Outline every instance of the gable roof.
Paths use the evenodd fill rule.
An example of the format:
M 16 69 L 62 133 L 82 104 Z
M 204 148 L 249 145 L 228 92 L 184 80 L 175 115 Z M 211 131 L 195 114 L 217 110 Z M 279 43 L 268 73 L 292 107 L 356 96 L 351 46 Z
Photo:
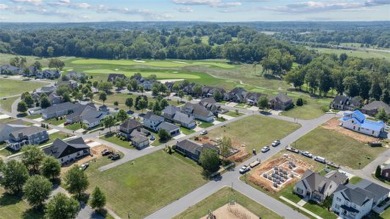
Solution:
M 173 116 L 178 110 L 179 112 L 180 108 L 172 105 L 169 105 L 165 107 L 162 112 L 164 114 L 162 115 L 166 115 Z
M 75 104 L 68 102 L 64 102 L 66 103 L 62 103 L 54 105 L 53 105 L 47 108 L 42 110 L 42 113 L 45 114 L 45 113 L 48 114 L 54 113 L 59 111 L 68 110 L 73 110 L 77 107 L 76 104 Z
M 193 122 L 194 122 L 194 117 L 192 115 L 188 115 L 179 111 L 180 112 L 176 112 L 173 118 L 174 121 L 178 121 L 183 123 L 185 124 L 189 124 Z
M 332 171 L 328 173 L 324 176 L 327 178 L 330 180 L 331 180 L 338 184 L 338 185 L 343 184 L 346 182 L 348 178 L 346 174 L 344 173 L 342 173 L 338 171 Z
M 10 133 L 10 136 L 17 137 L 21 132 L 24 136 L 28 136 L 45 131 L 46 131 L 46 129 L 39 127 L 33 126 L 29 126 L 31 127 L 27 127 L 17 130 L 16 130 Z
M 364 188 L 364 189 L 370 192 L 374 195 L 374 201 L 376 202 L 381 198 L 384 196 L 388 196 L 390 191 L 390 190 L 375 183 L 371 183 Z
M 341 190 L 341 193 L 344 198 L 350 202 L 354 203 L 360 206 L 361 206 L 367 202 L 372 198 L 373 198 L 373 195 L 369 193 L 369 192 L 357 187 L 358 188 L 348 188 L 348 187 L 343 190 Z
M 176 144 L 176 147 L 178 147 L 189 152 L 193 154 L 196 154 L 201 152 L 202 146 L 192 141 L 188 140 L 184 140 L 179 142 Z
M 176 130 L 180 128 L 179 127 L 173 124 L 167 122 L 163 122 L 159 124 L 157 128 L 159 129 L 163 129 L 167 131 L 167 132 L 171 132 Z
M 78 137 L 78 138 L 73 139 L 66 142 L 62 140 L 57 138 L 52 144 L 50 147 L 46 148 L 43 150 L 46 154 L 54 157 L 58 159 L 59 159 L 68 155 L 70 155 L 79 151 L 80 151 L 91 148 L 87 145 L 86 145 L 82 137 Z
M 204 106 L 208 104 L 216 104 L 217 102 L 213 97 L 209 97 L 207 98 L 203 98 L 199 103 Z
M 369 111 L 372 110 L 378 110 L 382 108 L 384 109 L 387 114 L 390 114 L 390 106 L 382 101 L 374 101 L 370 103 L 362 107 L 364 108 L 361 109 Z
M 144 119 L 151 120 L 151 121 L 160 122 L 164 121 L 164 118 L 155 114 L 152 112 L 147 112 L 144 117 Z
M 291 98 L 286 95 L 288 94 L 280 93 L 279 94 L 275 96 L 272 99 L 271 97 L 271 101 L 276 101 L 280 102 L 285 103 L 292 101 L 292 99 Z
M 204 117 L 209 117 L 214 115 L 213 113 L 203 106 L 199 104 L 194 104 L 187 102 L 183 107 L 182 109 L 187 113 L 191 113 L 195 115 L 198 115 Z
M 142 127 L 142 124 L 136 120 L 134 119 L 129 118 L 125 120 L 120 126 L 121 128 L 128 129 L 132 130 L 138 128 L 138 127 Z

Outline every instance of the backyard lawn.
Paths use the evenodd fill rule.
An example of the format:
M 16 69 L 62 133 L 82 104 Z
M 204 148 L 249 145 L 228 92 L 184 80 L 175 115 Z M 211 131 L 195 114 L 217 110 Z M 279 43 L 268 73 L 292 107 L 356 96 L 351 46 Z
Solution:
M 114 134 L 115 135 L 107 136 L 102 136 L 99 138 L 112 143 L 123 147 L 126 148 L 130 149 L 134 149 L 134 148 L 129 141 L 124 141 L 122 140 Z
M 297 141 L 293 143 L 293 147 L 297 148 L 301 150 L 306 150 L 315 155 L 324 157 L 328 160 L 335 162 L 341 165 L 347 166 L 354 169 L 358 169 L 362 168 L 375 159 L 378 155 L 386 150 L 386 148 L 380 147 L 371 147 L 338 132 L 334 130 L 330 130 L 320 127 L 319 127 L 302 137 Z
M 47 84 L 47 83 L 31 81 L 26 81 L 10 79 L 5 79 L 1 78 L 0 81 L 0 97 L 5 97 L 14 95 L 21 94 L 27 91 L 32 91 L 43 86 Z
M 33 210 L 31 210 L 29 205 L 24 201 L 18 197 L 9 195 L 4 193 L 4 191 L 2 187 L 0 187 L 0 219 L 20 218 L 29 219 L 36 219 L 43 218 L 43 212 L 37 212 Z
M 272 143 L 276 139 L 280 139 L 286 136 L 300 127 L 299 124 L 292 123 L 280 120 L 258 115 L 254 115 L 242 119 L 228 124 L 222 127 L 219 127 L 210 131 L 208 136 L 212 138 L 220 138 L 224 136 L 232 138 L 233 145 L 235 142 L 241 144 L 245 144 L 248 152 L 251 152 L 253 148 L 258 149 L 264 146 Z
M 238 203 L 246 208 L 253 213 L 260 217 L 258 218 L 270 219 L 283 218 L 256 202 L 242 194 L 227 187 L 222 188 L 222 189 L 210 196 L 193 206 L 189 208 L 185 211 L 175 217 L 175 219 L 194 218 L 200 218 L 208 214 L 209 210 L 213 211 L 226 204 L 233 198 Z
M 201 175 L 202 169 L 199 165 L 191 162 L 187 162 L 186 159 L 180 156 L 170 155 L 163 151 L 158 151 L 130 162 L 128 162 L 115 168 L 102 172 L 98 171 L 97 169 L 105 159 L 98 159 L 96 163 L 92 163 L 86 172 L 89 177 L 90 185 L 89 189 L 91 192 L 95 186 L 99 186 L 107 196 L 107 206 L 116 212 L 122 218 L 127 218 L 129 211 L 132 218 L 143 218 L 164 206 L 192 191 L 207 182 Z

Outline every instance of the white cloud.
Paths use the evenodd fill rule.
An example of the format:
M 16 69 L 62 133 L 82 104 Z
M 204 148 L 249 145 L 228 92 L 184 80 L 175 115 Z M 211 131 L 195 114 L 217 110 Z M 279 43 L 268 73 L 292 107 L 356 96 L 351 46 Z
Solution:
M 226 8 L 233 7 L 241 6 L 243 4 L 240 2 L 236 1 L 230 2 L 232 1 L 226 2 L 222 0 L 172 0 L 172 2 L 176 4 L 187 5 L 204 5 L 212 7 L 222 8 Z
M 74 3 L 76 4 L 72 4 L 71 7 L 79 8 L 82 9 L 86 9 L 91 8 L 91 5 L 87 3 Z
M 177 12 L 178 11 L 182 13 L 192 13 L 194 10 L 190 7 L 179 7 L 181 8 L 177 8 Z
M 11 0 L 12 2 L 17 3 L 25 3 L 29 4 L 38 5 L 42 3 L 42 0 Z
M 0 10 L 8 9 L 9 8 L 8 5 L 4 4 L 0 4 Z

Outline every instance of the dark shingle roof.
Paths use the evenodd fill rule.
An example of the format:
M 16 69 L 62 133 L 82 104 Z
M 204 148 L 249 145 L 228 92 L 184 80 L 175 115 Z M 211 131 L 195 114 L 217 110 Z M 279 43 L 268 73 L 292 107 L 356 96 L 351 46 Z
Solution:
M 15 136 L 13 137 L 17 137 L 19 133 L 21 133 L 25 136 L 28 136 L 45 131 L 47 130 L 45 129 L 40 127 L 32 126 L 31 127 L 27 127 L 16 131 L 14 131 L 9 135 Z
M 78 138 L 73 139 L 66 142 L 62 140 L 57 138 L 52 144 L 50 147 L 44 149 L 44 152 L 48 155 L 52 156 L 58 159 L 85 149 L 91 148 L 87 145 L 86 145 L 82 137 L 78 137 Z
M 179 127 L 173 124 L 167 122 L 163 122 L 158 125 L 158 129 L 163 129 L 167 131 L 167 132 L 171 132 L 176 130 L 180 128 Z
M 285 94 L 283 93 L 279 93 L 279 94 L 272 98 L 271 100 L 277 100 L 283 103 L 286 103 L 293 100 Z
M 382 197 L 386 195 L 387 197 L 389 194 L 390 190 L 386 188 L 374 183 L 370 183 L 369 185 L 364 188 L 364 189 L 369 191 L 370 192 L 374 195 L 374 200 L 375 202 Z
M 382 101 L 374 101 L 366 105 L 361 109 L 366 110 L 378 110 L 382 108 L 384 109 L 387 114 L 390 114 L 390 106 Z
M 145 116 L 144 115 L 144 119 L 150 120 L 158 122 L 160 122 L 164 121 L 164 118 L 155 114 L 152 112 L 147 112 Z
M 187 112 L 191 112 L 195 115 L 197 115 L 205 117 L 213 116 L 213 113 L 207 109 L 203 106 L 199 104 L 194 104 L 187 102 L 183 107 L 184 111 Z
M 136 120 L 130 118 L 126 120 L 120 125 L 121 128 L 130 129 L 130 130 L 135 129 L 139 127 L 142 127 L 142 124 Z
M 46 113 L 49 114 L 60 111 L 68 109 L 66 110 L 75 110 L 73 109 L 77 108 L 76 104 L 75 104 L 68 102 L 64 102 L 66 103 L 62 103 L 54 105 L 42 110 L 42 113 Z
M 188 140 L 184 140 L 180 142 L 178 142 L 176 146 L 193 154 L 197 154 L 197 152 L 200 152 L 202 148 L 202 146 L 192 141 Z
M 180 112 L 178 112 L 174 115 L 173 119 L 174 121 L 178 121 L 186 124 L 189 124 L 194 121 L 194 117 L 192 115 L 188 115 L 184 113 Z

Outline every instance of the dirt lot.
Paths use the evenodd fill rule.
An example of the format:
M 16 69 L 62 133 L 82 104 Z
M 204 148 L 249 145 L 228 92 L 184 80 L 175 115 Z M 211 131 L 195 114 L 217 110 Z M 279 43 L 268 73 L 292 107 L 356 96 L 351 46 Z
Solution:
M 233 203 L 235 204 L 227 204 L 219 208 L 212 212 L 216 219 L 222 218 L 233 219 L 257 219 L 258 217 L 247 209 L 241 205 L 237 203 Z M 208 219 L 213 217 L 208 217 L 208 215 L 205 216 L 200 219 Z
M 272 192 L 277 192 L 288 185 L 292 184 L 299 180 L 304 172 L 308 169 L 313 169 L 313 166 L 307 163 L 300 159 L 299 160 L 299 155 L 295 155 L 290 153 L 287 153 L 279 157 L 261 164 L 260 166 L 252 170 L 247 178 L 248 180 L 264 189 L 264 190 Z M 287 172 L 288 177 L 287 180 L 276 188 L 273 186 L 273 182 L 271 180 L 264 177 L 263 174 L 272 174 L 275 167 L 282 169 Z M 290 162 L 293 162 L 295 166 L 291 170 L 289 167 Z
M 240 143 L 240 142 L 234 139 L 230 139 L 232 140 L 232 147 L 239 150 L 239 152 L 232 155 L 227 158 L 229 160 L 235 162 L 242 162 L 246 159 L 250 157 L 251 154 L 248 153 L 245 145 L 241 144 Z M 209 143 L 213 145 L 216 145 L 218 141 L 218 139 L 212 139 L 207 136 L 199 136 L 199 137 L 195 139 L 195 141 L 201 144 Z
M 332 118 L 332 119 L 322 125 L 322 127 L 326 129 L 335 130 L 342 134 L 343 134 L 352 138 L 363 143 L 378 141 L 378 138 L 371 137 L 366 135 L 355 132 L 342 127 L 339 125 L 340 123 L 337 118 Z

